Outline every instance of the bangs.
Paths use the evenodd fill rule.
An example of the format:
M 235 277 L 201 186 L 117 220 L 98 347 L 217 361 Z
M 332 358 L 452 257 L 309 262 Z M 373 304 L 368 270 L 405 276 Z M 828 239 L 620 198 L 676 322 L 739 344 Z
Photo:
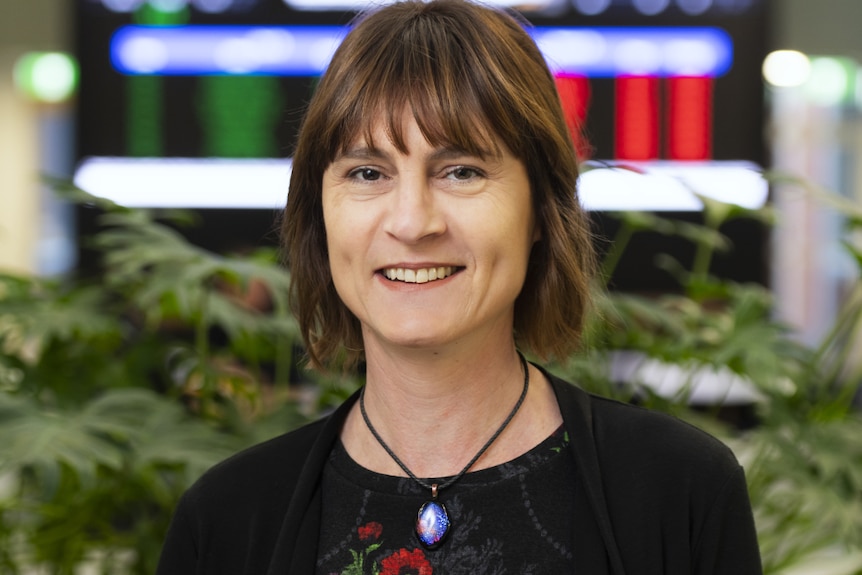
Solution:
M 400 88 L 393 92 L 382 94 L 366 103 L 367 107 L 360 105 L 359 109 L 366 108 L 367 112 L 353 115 L 345 121 L 343 133 L 344 139 L 340 144 L 340 151 L 343 152 L 358 141 L 363 141 L 374 148 L 374 133 L 382 127 L 391 142 L 401 154 L 409 153 L 404 136 L 404 124 L 405 112 L 410 113 L 415 120 L 422 134 L 430 146 L 438 148 L 452 148 L 480 157 L 500 155 L 501 150 L 498 139 L 481 109 L 465 107 L 458 111 L 448 109 L 437 96 L 430 95 L 424 86 L 414 86 L 410 92 Z
M 425 139 L 433 147 L 449 147 L 482 157 L 501 154 L 501 143 L 511 150 L 509 130 L 504 130 L 491 119 L 510 117 L 499 108 L 499 95 L 495 96 L 494 79 L 454 30 L 429 25 L 423 18 L 416 18 L 398 35 L 388 34 L 363 46 L 370 53 L 355 56 L 356 60 L 373 61 L 376 65 L 367 67 L 362 74 L 351 75 L 352 85 L 343 85 L 340 92 L 353 96 L 342 99 L 351 103 L 344 108 L 342 118 L 334 117 L 330 120 L 340 128 L 332 133 L 336 140 L 330 148 L 334 153 L 330 161 L 359 140 L 373 146 L 373 133 L 382 127 L 392 143 L 402 153 L 407 153 L 403 130 L 404 112 L 412 114 Z

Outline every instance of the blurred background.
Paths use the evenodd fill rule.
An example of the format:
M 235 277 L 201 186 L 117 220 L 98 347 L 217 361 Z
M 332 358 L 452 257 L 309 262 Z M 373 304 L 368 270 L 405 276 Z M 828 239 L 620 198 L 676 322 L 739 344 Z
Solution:
M 202 472 L 231 453 L 326 413 L 361 384 L 361 374 L 321 374 L 301 370 L 301 343 L 286 301 L 290 272 L 277 264 L 278 215 L 286 200 L 292 146 L 305 103 L 358 6 L 351 0 L 0 0 L 0 573 L 152 574 L 177 498 Z M 673 413 L 707 429 L 728 443 L 744 463 L 767 575 L 862 575 L 862 426 L 858 390 L 862 384 L 862 67 L 862 1 L 847 0 L 496 0 L 523 11 L 555 77 L 582 164 L 579 192 L 595 223 L 602 270 L 582 353 L 547 364 L 551 370 L 590 391 Z

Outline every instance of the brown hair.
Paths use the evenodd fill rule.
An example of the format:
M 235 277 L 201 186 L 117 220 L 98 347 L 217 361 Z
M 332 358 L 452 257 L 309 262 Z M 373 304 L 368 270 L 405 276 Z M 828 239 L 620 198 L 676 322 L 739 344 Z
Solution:
M 290 298 L 313 366 L 328 367 L 341 353 L 349 366 L 363 357 L 360 324 L 338 297 L 330 274 L 321 198 L 323 174 L 331 162 L 361 135 L 370 143 L 375 121 L 383 120 L 396 148 L 406 151 L 401 131 L 401 111 L 409 109 L 430 145 L 450 145 L 476 154 L 502 143 L 525 164 L 531 185 L 532 201 L 542 238 L 532 248 L 524 285 L 515 303 L 514 336 L 521 347 L 541 357 L 562 357 L 577 350 L 594 268 L 593 246 L 587 217 L 576 198 L 578 170 L 576 155 L 552 77 L 541 54 L 518 20 L 504 12 L 462 0 L 407 0 L 363 15 L 337 50 L 310 103 L 296 145 L 282 235 L 285 258 L 292 275 Z

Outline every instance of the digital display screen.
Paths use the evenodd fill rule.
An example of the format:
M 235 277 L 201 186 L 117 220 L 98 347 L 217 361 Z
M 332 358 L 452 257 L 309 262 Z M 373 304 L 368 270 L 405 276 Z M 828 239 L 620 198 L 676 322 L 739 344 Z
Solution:
M 346 0 L 76 0 L 76 49 L 81 78 L 77 109 L 77 169 L 75 180 L 84 189 L 128 205 L 189 207 L 207 211 L 196 241 L 218 251 L 234 245 L 272 241 L 273 213 L 285 204 L 292 146 L 307 102 L 334 49 L 363 4 Z M 757 171 L 765 164 L 763 83 L 760 69 L 768 48 L 768 0 L 534 0 L 527 3 L 497 0 L 498 5 L 520 10 L 555 76 L 565 112 L 580 129 L 577 142 L 580 157 L 598 163 L 623 164 L 635 170 L 592 170 L 581 175 L 580 196 L 586 208 L 594 210 L 602 232 L 611 237 L 615 225 L 603 213 L 631 209 L 663 211 L 696 221 L 701 204 L 691 190 L 755 209 L 766 202 L 769 187 Z M 661 289 L 668 283 L 655 275 L 652 253 L 679 250 L 679 240 L 643 241 L 620 266 L 616 285 L 640 290 Z M 730 233 L 733 242 L 747 246 L 744 254 L 728 260 L 719 275 L 747 281 L 764 280 L 763 230 L 757 225 L 738 224 Z M 228 224 L 234 237 L 223 237 Z
M 288 156 L 304 107 L 320 74 L 356 12 L 345 8 L 359 4 L 346 1 L 247 0 L 78 0 L 77 53 L 81 68 L 78 156 L 225 158 L 275 158 Z M 600 0 L 532 2 L 525 16 L 537 27 L 531 31 L 557 77 L 567 110 L 584 122 L 588 157 L 631 160 L 746 160 L 763 164 L 761 63 L 766 51 L 766 15 L 762 0 Z

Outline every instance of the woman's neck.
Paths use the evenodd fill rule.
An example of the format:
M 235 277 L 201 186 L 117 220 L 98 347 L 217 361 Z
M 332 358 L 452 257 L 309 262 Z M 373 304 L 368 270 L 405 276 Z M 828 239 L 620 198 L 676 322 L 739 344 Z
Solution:
M 515 347 L 511 344 L 492 351 L 471 350 L 469 354 L 454 351 L 449 353 L 411 350 L 398 354 L 375 349 L 367 350 L 367 380 L 365 402 L 369 420 L 392 451 L 419 477 L 438 477 L 455 475 L 470 461 L 510 414 L 524 387 L 524 372 Z M 531 389 L 521 408 L 506 428 L 470 470 L 476 470 L 505 462 L 523 453 L 545 438 L 559 423 L 559 413 L 547 383 L 536 368 L 530 368 Z M 405 475 L 369 431 L 358 410 L 354 409 L 346 422 L 342 438 L 349 453 L 361 464 L 372 470 L 393 475 Z

